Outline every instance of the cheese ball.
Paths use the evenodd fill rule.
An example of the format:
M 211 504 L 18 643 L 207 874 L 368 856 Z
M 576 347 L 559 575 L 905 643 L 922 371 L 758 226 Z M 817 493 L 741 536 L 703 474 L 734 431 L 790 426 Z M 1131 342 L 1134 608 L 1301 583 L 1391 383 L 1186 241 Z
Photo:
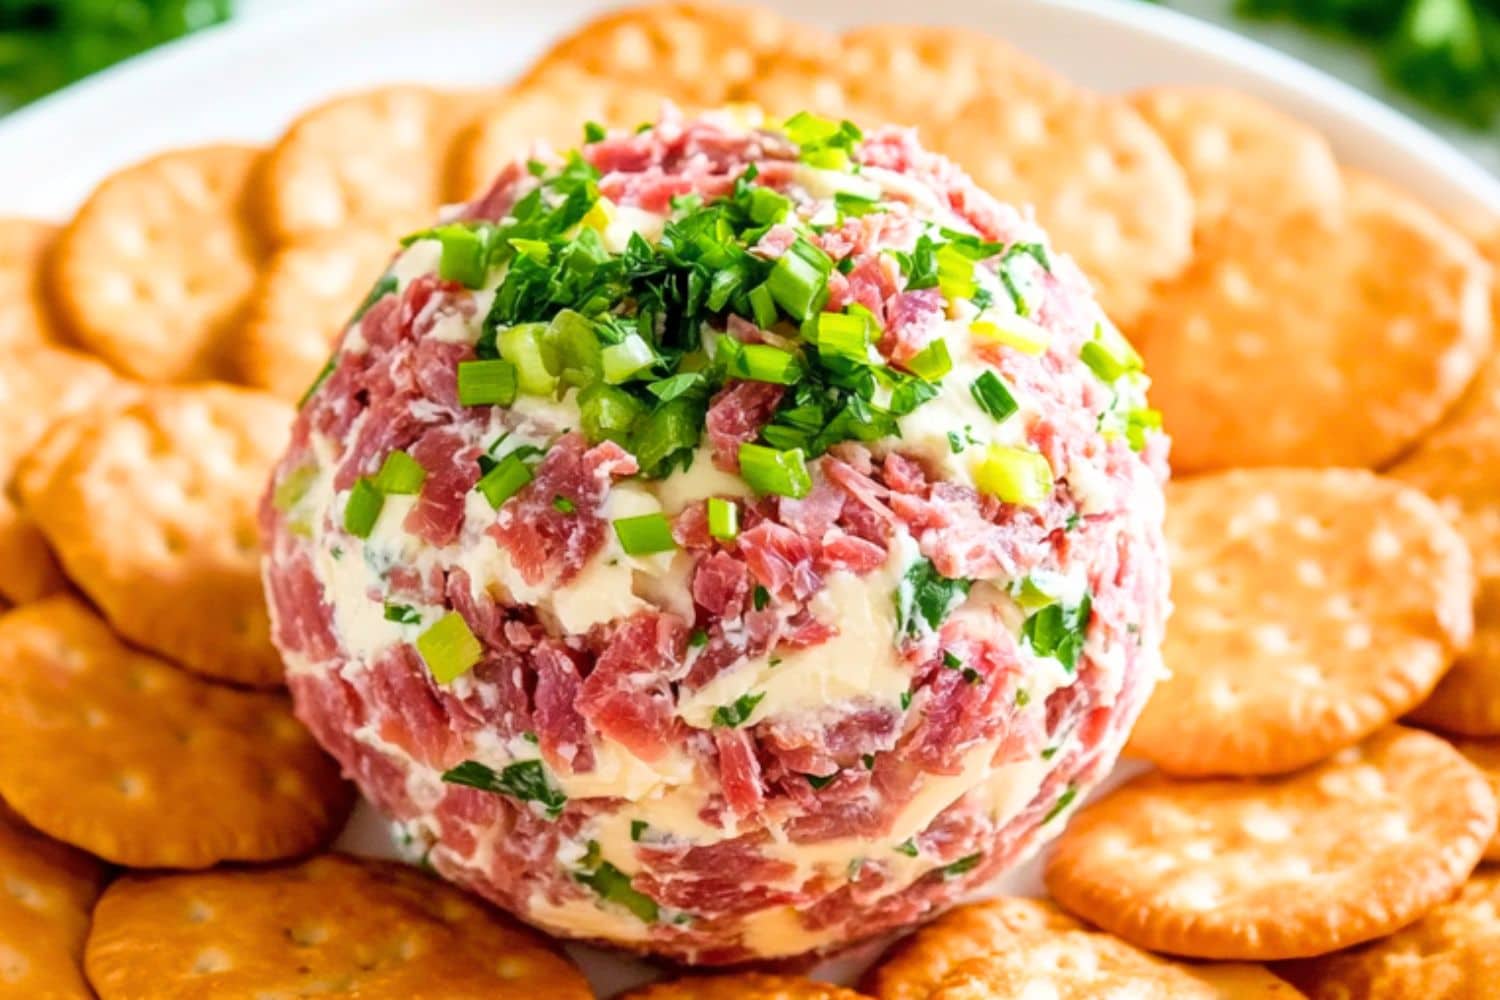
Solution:
M 308 395 L 263 504 L 266 591 L 298 714 L 392 823 L 411 854 L 547 932 L 708 965 L 822 952 L 926 918 L 1023 861 L 1051 836 L 1113 762 L 1157 675 L 1169 583 L 1161 533 L 1166 445 L 1139 358 L 1095 304 L 1087 281 L 1028 216 L 995 200 L 902 129 L 870 131 L 805 115 L 768 127 L 725 112 L 687 120 L 672 113 L 634 133 L 584 128 L 581 149 L 508 166 L 485 195 L 403 241 Z

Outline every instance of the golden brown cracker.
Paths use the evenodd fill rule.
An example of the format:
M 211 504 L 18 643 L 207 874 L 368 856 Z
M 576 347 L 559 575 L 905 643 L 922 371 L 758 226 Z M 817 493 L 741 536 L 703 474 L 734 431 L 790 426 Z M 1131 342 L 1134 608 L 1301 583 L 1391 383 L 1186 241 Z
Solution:
M 1417 922 L 1384 939 L 1346 951 L 1278 966 L 1278 970 L 1315 1000 L 1490 1000 L 1500 980 L 1500 869 L 1484 868 L 1474 874 L 1454 899 L 1442 903 Z
M 1194 963 L 1184 966 L 1193 976 L 1210 986 L 1216 1000 L 1306 1000 L 1301 991 L 1263 966 L 1255 964 L 1222 962 L 1224 963 Z
M 1214 989 L 1176 964 L 1157 958 L 1106 934 L 1083 931 L 1066 931 L 1029 940 L 1021 948 L 995 951 L 957 965 L 927 996 L 929 1000 L 997 1000 L 1043 996 L 1060 1000 L 1098 1000 L 1102 998 L 1127 998 L 1142 1000 L 1218 1000 Z
M 101 620 L 72 598 L 57 597 L 8 612 L 0 625 L 0 794 L 31 824 L 51 836 L 113 862 L 134 867 L 198 868 L 226 860 L 269 860 L 305 853 L 332 838 L 346 817 L 353 796 L 332 762 L 294 718 L 284 695 L 237 690 L 208 683 L 121 643 Z
M 1308 214 L 1337 217 L 1342 208 L 1343 180 L 1329 143 L 1321 134 L 1253 97 L 1227 88 L 1168 86 L 1133 94 L 1131 102 L 1162 137 L 1184 171 L 1195 202 L 1195 225 L 1200 229 L 1212 228 L 1229 215 Z
M 338 994 L 365 997 L 486 998 L 586 1000 L 592 995 L 582 975 L 541 937 L 453 887 L 402 864 L 327 854 L 290 866 L 171 875 L 130 875 L 113 884 L 98 904 L 85 955 L 88 977 L 101 999 L 213 997 L 222 1000 Z
M 43 221 L 13 217 L 0 219 L 0 348 L 58 340 L 58 335 L 45 303 L 41 280 L 43 258 L 55 239 L 59 227 Z
M 623 994 L 618 1000 L 863 1000 L 863 995 L 839 986 L 795 976 L 760 973 L 737 973 L 684 978 L 645 986 Z
M 1500 735 L 1500 394 L 1471 394 L 1463 410 L 1390 470 L 1392 475 L 1425 491 L 1440 503 L 1469 543 L 1478 577 L 1474 640 L 1426 701 L 1411 714 L 1416 721 L 1465 735 Z
M 1192 253 L 1193 205 L 1184 174 L 1156 132 L 1122 99 L 1090 93 L 1058 79 L 1022 75 L 998 92 L 979 94 L 946 123 L 932 129 L 931 144 L 963 165 L 980 185 L 1004 201 L 1031 206 L 1057 247 L 1069 253 L 1093 282 L 1105 311 L 1118 323 L 1130 324 L 1146 309 L 1152 284 L 1174 277 L 1186 267 Z
M 380 276 L 396 245 L 392 240 L 366 230 L 349 230 L 323 235 L 283 247 L 271 255 L 259 278 L 233 348 L 238 381 L 288 400 L 298 400 L 326 363 L 334 342 Z
M 1162 652 L 1170 676 L 1159 684 L 1131 736 L 1131 750 L 1180 776 L 1273 774 L 1296 770 L 1358 741 L 1421 703 L 1472 636 L 1473 567 L 1466 545 L 1435 503 L 1410 486 L 1360 469 L 1249 469 L 1199 477 L 1170 484 L 1166 531 L 1174 578 L 1174 610 Z
M 447 93 L 416 85 L 398 85 L 343 95 L 309 110 L 296 119 L 267 154 L 255 179 L 254 198 L 261 226 L 272 243 L 280 245 L 352 228 L 367 229 L 392 238 L 428 225 L 449 196 L 446 172 L 449 145 L 478 107 L 479 95 Z
M 1455 739 L 1454 745 L 1466 759 L 1483 773 L 1496 797 L 1500 800 L 1500 739 Z M 1484 859 L 1488 861 L 1500 861 L 1500 832 L 1496 833 L 1485 850 Z
M 1345 213 L 1339 223 L 1271 215 L 1226 222 L 1199 236 L 1196 258 L 1185 273 L 1156 290 L 1150 307 L 1128 330 L 1145 355 L 1153 381 L 1152 402 L 1162 410 L 1173 435 L 1173 466 L 1183 473 L 1253 465 L 1382 465 L 1429 431 L 1469 384 L 1491 342 L 1485 269 L 1468 243 L 1415 200 L 1362 174 L 1346 177 Z
M 85 1000 L 92 996 L 83 978 L 82 959 L 90 912 L 103 882 L 104 870 L 95 859 L 32 831 L 6 811 L 0 811 L 0 995 L 50 1000 Z
M 264 394 L 224 386 L 154 387 L 132 404 L 69 428 L 75 432 L 63 454 L 53 456 L 45 475 L 22 472 L 17 482 L 22 506 L 47 537 L 66 572 L 125 637 L 205 675 L 247 684 L 270 685 L 280 681 L 281 662 L 273 647 L 260 579 L 256 507 L 265 479 L 284 445 L 293 416 L 290 405 Z
M 1191 957 L 1255 961 L 1312 956 L 1371 940 L 1411 923 L 1457 890 L 1473 869 L 1496 828 L 1496 803 L 1483 776 L 1442 739 L 1419 731 L 1391 727 L 1313 767 L 1282 778 L 1183 781 L 1150 772 L 1081 811 L 1060 838 L 1044 873 L 1049 892 L 1068 910 L 1140 947 Z
M 244 214 L 245 187 L 260 151 L 246 146 L 213 145 L 168 152 L 114 174 L 97 187 L 59 238 L 51 259 L 48 282 L 62 318 L 78 342 L 122 372 L 145 381 L 164 382 L 210 378 L 222 369 L 223 336 L 252 287 L 260 255 Z

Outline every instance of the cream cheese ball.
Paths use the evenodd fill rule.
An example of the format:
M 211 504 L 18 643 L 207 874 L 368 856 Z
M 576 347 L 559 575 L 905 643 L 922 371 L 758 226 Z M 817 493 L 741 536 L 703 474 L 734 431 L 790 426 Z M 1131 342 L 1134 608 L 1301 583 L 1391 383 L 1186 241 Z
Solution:
M 1025 214 L 997 202 L 910 133 L 801 116 L 767 128 L 726 112 L 687 120 L 670 113 L 632 134 L 585 127 L 580 151 L 510 165 L 484 196 L 403 242 L 308 395 L 263 504 L 266 586 L 297 712 L 409 844 L 440 872 L 549 932 L 710 965 L 826 950 L 924 919 L 1034 853 L 1113 762 L 1157 675 L 1168 584 L 1161 530 L 1166 445 L 1139 358 L 1096 306 L 1085 278 Z

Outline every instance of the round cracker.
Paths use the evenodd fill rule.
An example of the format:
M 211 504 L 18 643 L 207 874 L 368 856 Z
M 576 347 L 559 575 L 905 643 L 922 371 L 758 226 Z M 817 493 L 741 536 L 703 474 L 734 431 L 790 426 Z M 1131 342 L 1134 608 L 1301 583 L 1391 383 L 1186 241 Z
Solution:
M 991 1000 L 1044 996 L 1051 1000 L 1095 1000 L 1102 997 L 1128 997 L 1132 1000 L 1217 1000 L 1217 991 L 1176 964 L 1159 959 L 1105 934 L 1083 931 L 1065 931 L 1028 940 L 1023 948 L 998 951 L 959 964 L 927 995 L 929 1000 Z
M 21 218 L 0 218 L 0 348 L 52 341 L 59 339 L 45 304 L 40 278 L 44 256 L 55 239 L 58 229 L 51 223 Z
M 1343 197 L 1343 179 L 1329 143 L 1317 132 L 1252 96 L 1219 87 L 1162 87 L 1134 94 L 1130 101 L 1160 135 L 1184 170 L 1195 202 L 1195 224 L 1200 230 L 1214 227 L 1230 215 L 1275 213 L 1289 215 L 1304 213 L 1338 215 Z
M 1497 799 L 1500 799 L 1500 739 L 1481 740 L 1477 739 L 1459 739 L 1453 741 L 1454 745 L 1466 759 L 1483 773 Z M 1500 830 L 1485 849 L 1484 857 L 1486 861 L 1500 861 Z
M 349 230 L 316 237 L 273 252 L 257 283 L 233 350 L 240 382 L 289 400 L 299 400 L 324 366 L 334 342 L 379 277 L 395 245 L 385 237 L 367 230 Z
M 87 944 L 86 969 L 100 1000 L 215 997 L 221 1000 L 340 994 L 374 997 L 492 998 L 586 1000 L 592 995 L 581 974 L 537 935 L 457 889 L 405 865 L 326 854 L 292 866 L 176 875 L 131 875 L 114 883 L 99 902 Z
M 1004 201 L 1031 206 L 1057 247 L 1069 253 L 1095 284 L 1101 304 L 1117 323 L 1132 323 L 1146 307 L 1152 284 L 1176 276 L 1188 263 L 1192 253 L 1193 204 L 1183 172 L 1155 131 L 1122 99 L 1089 93 L 1058 78 L 1017 74 L 1000 91 L 980 94 L 947 122 L 931 130 L 931 144 L 963 165 L 980 185 Z
M 1479 584 L 1475 608 L 1475 639 L 1427 700 L 1412 713 L 1413 718 L 1425 724 L 1465 735 L 1500 735 L 1500 392 L 1492 397 L 1471 398 L 1465 412 L 1430 437 L 1391 470 L 1391 474 L 1422 489 L 1438 501 L 1467 540 L 1474 557 Z
M 1060 838 L 1043 876 L 1051 893 L 1065 908 L 1140 947 L 1192 957 L 1239 960 L 1287 959 L 1321 954 L 1388 934 L 1416 919 L 1457 890 L 1477 863 L 1496 826 L 1496 803 L 1482 775 L 1441 739 L 1419 731 L 1392 727 L 1314 767 L 1282 778 L 1184 782 L 1154 772 L 1141 777 L 1080 812 Z
M 72 598 L 56 597 L 9 612 L 0 624 L 0 795 L 36 829 L 118 864 L 139 867 L 198 868 L 226 860 L 270 860 L 305 853 L 332 838 L 346 817 L 353 797 L 334 764 L 295 719 L 283 695 L 237 690 L 203 681 L 121 643 L 101 620 Z
M 211 377 L 221 369 L 224 333 L 252 287 L 260 256 L 243 211 L 246 184 L 260 151 L 246 146 L 211 145 L 169 152 L 121 171 L 98 186 L 60 236 L 51 257 L 50 286 L 61 316 L 78 342 L 123 372 L 146 381 L 181 381 Z
M 1156 291 L 1151 306 L 1129 330 L 1145 357 L 1153 379 L 1152 398 L 1173 431 L 1173 466 L 1183 473 L 1262 465 L 1380 465 L 1427 433 L 1459 396 L 1474 374 L 1491 341 L 1485 269 L 1467 242 L 1418 202 L 1361 174 L 1346 176 L 1345 214 L 1338 223 L 1268 215 L 1222 224 L 1200 235 L 1196 259 L 1185 273 Z
M 1279 966 L 1277 970 L 1302 987 L 1313 1000 L 1487 1000 L 1493 996 L 1500 978 L 1500 870 L 1489 868 L 1478 871 L 1464 886 L 1457 897 L 1438 906 L 1419 921 L 1385 939 L 1344 952 Z
M 153 387 L 139 400 L 114 412 L 100 412 L 71 425 L 65 454 L 54 455 L 45 474 L 22 473 L 17 483 L 22 504 L 51 544 L 69 577 L 91 598 L 123 636 L 207 676 L 249 684 L 278 684 L 282 667 L 271 641 L 268 616 L 260 583 L 256 506 L 268 472 L 283 448 L 293 416 L 290 405 L 264 394 L 223 386 L 194 387 Z
M 864 1000 L 861 994 L 839 986 L 795 976 L 758 973 L 740 973 L 685 978 L 645 986 L 622 995 L 618 1000 Z
M 1174 611 L 1162 653 L 1171 676 L 1159 683 L 1131 736 L 1131 749 L 1177 776 L 1280 774 L 1314 763 L 1398 718 L 1423 700 L 1473 634 L 1473 570 L 1467 547 L 1435 503 L 1415 489 L 1363 469 L 1242 469 L 1170 484 L 1166 533 L 1174 578 Z
M 103 868 L 95 859 L 31 831 L 6 812 L 0 812 L 0 957 L 0 992 L 9 997 L 48 998 L 55 1000 L 83 1000 L 92 996 L 82 974 L 82 959 L 90 912 L 103 882 Z
M 285 244 L 351 228 L 366 229 L 392 238 L 428 225 L 448 197 L 446 167 L 452 139 L 474 113 L 483 97 L 477 94 L 453 94 L 415 85 L 398 85 L 347 94 L 318 105 L 297 118 L 267 154 L 256 179 L 254 194 L 260 223 L 273 244 Z

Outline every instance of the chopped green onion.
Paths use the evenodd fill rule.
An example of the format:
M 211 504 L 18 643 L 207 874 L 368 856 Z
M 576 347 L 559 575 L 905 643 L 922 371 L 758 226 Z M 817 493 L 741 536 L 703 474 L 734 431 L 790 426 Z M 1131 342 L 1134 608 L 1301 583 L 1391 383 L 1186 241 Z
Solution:
M 1072 802 L 1077 797 L 1078 787 L 1070 784 L 1066 790 L 1061 794 L 1055 804 L 1043 818 L 1042 825 L 1047 824 L 1060 815 Z
M 975 262 L 951 244 L 943 244 L 936 249 L 937 280 L 938 286 L 944 297 L 950 301 L 971 298 L 977 287 L 974 277 Z
M 894 850 L 906 856 L 916 858 L 919 853 L 919 848 L 913 837 L 895 846 Z
M 1014 598 L 1023 610 L 1029 614 L 1048 606 L 1057 603 L 1058 599 L 1038 580 L 1036 574 L 1025 576 L 1015 587 Z
M 384 616 L 385 620 L 405 625 L 419 624 L 421 620 L 421 614 L 410 606 L 387 603 L 384 607 Z
M 722 540 L 734 540 L 739 532 L 739 508 L 735 502 L 717 497 L 709 497 L 707 501 L 707 519 L 709 532 L 712 537 Z
M 547 326 L 540 323 L 521 323 L 498 332 L 497 345 L 501 357 L 516 367 L 519 391 L 534 395 L 549 395 L 557 388 L 560 362 L 556 348 L 547 337 Z
M 634 453 L 643 473 L 647 475 L 660 474 L 663 465 L 684 450 L 695 447 L 702 433 L 702 407 L 684 396 L 670 402 L 662 404 L 636 424 L 631 436 L 630 450 Z
M 518 385 L 516 367 L 510 362 L 499 358 L 486 360 L 473 360 L 460 362 L 457 371 L 457 386 L 460 405 L 467 406 L 498 405 L 510 406 L 516 398 Z
M 958 656 L 950 651 L 944 650 L 942 656 L 942 661 L 945 668 L 952 670 L 958 670 L 962 668 L 963 662 Z
M 701 629 L 694 629 L 689 638 L 688 643 L 691 648 L 703 648 L 709 643 L 709 636 L 707 632 Z
M 564 309 L 553 318 L 548 328 L 548 338 L 558 351 L 560 366 L 560 377 L 564 383 L 579 387 L 586 386 L 598 380 L 603 372 L 601 345 L 593 323 L 581 314 L 571 309 Z
M 844 215 L 858 217 L 877 211 L 880 207 L 880 202 L 878 198 L 862 196 L 848 192 L 837 191 L 834 198 L 836 209 Z
M 797 356 L 787 351 L 766 344 L 744 344 L 726 335 L 721 335 L 718 344 L 719 355 L 723 360 L 726 372 L 729 376 L 755 381 L 786 385 L 795 384 L 803 375 L 803 367 Z
M 448 683 L 467 672 L 483 657 L 483 647 L 470 630 L 462 615 L 455 611 L 450 611 L 419 635 L 415 643 L 416 649 L 435 680 L 441 683 Z
M 909 690 L 901 692 L 899 699 L 899 703 L 902 711 L 908 710 L 912 702 L 912 692 Z
M 914 562 L 904 575 L 893 598 L 898 612 L 898 633 L 917 637 L 925 631 L 936 632 L 951 612 L 961 604 L 970 591 L 972 581 L 960 578 L 949 578 L 940 573 L 928 558 L 924 557 Z
M 380 514 L 384 504 L 384 496 L 368 477 L 362 477 L 353 484 L 345 509 L 344 518 L 344 527 L 349 534 L 359 538 L 368 538 Z
M 645 821 L 639 820 L 631 820 L 630 837 L 633 842 L 639 842 L 648 830 L 648 825 Z
M 1161 411 L 1151 408 L 1137 408 L 1126 413 L 1126 437 L 1131 448 L 1138 452 L 1144 449 L 1146 442 L 1146 436 L 1149 432 L 1162 430 L 1163 420 Z
M 299 410 L 305 405 L 335 371 L 338 360 L 338 354 L 334 353 L 327 361 L 314 380 L 303 393 L 296 404 Z
M 655 353 L 647 342 L 637 334 L 630 334 L 618 344 L 613 344 L 603 348 L 602 355 L 603 374 L 606 381 L 612 384 L 617 384 L 627 381 L 640 372 L 654 365 L 658 359 Z
M 1018 411 L 1018 404 L 1002 380 L 993 371 L 985 371 L 971 383 L 971 394 L 980 407 L 996 421 L 1003 422 Z
M 939 869 L 944 880 L 948 880 L 965 873 L 975 868 L 983 857 L 983 851 L 965 856 Z
M 763 187 L 753 187 L 749 194 L 749 214 L 752 221 L 758 225 L 765 225 L 780 222 L 791 208 L 791 199 L 769 188 Z
M 758 494 L 772 494 L 798 499 L 806 496 L 812 488 L 811 478 L 806 466 L 804 454 L 800 447 L 783 451 L 746 442 L 740 445 L 738 455 L 742 476 Z
M 427 471 L 406 451 L 396 450 L 388 455 L 374 480 L 375 487 L 384 495 L 411 495 L 419 493 L 427 477 Z
M 837 771 L 828 775 L 803 774 L 803 776 L 814 790 L 820 790 L 833 782 L 839 776 Z
M 569 498 L 560 494 L 553 498 L 552 503 L 552 507 L 560 513 L 567 514 L 573 514 L 576 510 L 576 504 Z
M 750 291 L 747 296 L 754 320 L 757 326 L 762 329 L 769 329 L 777 320 L 778 316 L 776 304 L 768 285 L 763 283 Z
M 1025 506 L 1035 505 L 1051 494 L 1053 485 L 1051 468 L 1045 457 L 1038 452 L 1023 448 L 1000 445 L 990 445 L 974 469 L 975 483 L 981 491 L 994 496 L 1005 502 Z
M 625 390 L 599 382 L 583 390 L 577 397 L 583 432 L 592 444 L 608 439 L 623 445 L 627 443 L 632 426 L 646 413 L 646 406 Z
M 952 369 L 953 365 L 946 341 L 939 336 L 904 364 L 907 369 L 926 381 L 935 382 L 949 373 Z
M 758 585 L 753 589 L 753 606 L 755 610 L 760 611 L 767 607 L 770 601 L 770 593 L 764 586 Z
M 281 478 L 275 485 L 272 495 L 272 504 L 275 510 L 284 514 L 289 512 L 301 502 L 317 479 L 319 470 L 316 464 L 306 464 L 298 467 Z
M 652 513 L 613 520 L 613 528 L 623 550 L 630 555 L 643 555 L 674 550 L 677 546 L 672 534 L 671 524 L 663 513 Z
M 819 311 L 827 298 L 827 278 L 833 267 L 831 259 L 820 249 L 800 237 L 776 260 L 766 280 L 766 286 L 774 299 L 793 319 L 800 323 Z
M 575 877 L 579 882 L 592 888 L 602 899 L 622 906 L 644 922 L 653 923 L 659 919 L 660 913 L 658 904 L 651 898 L 633 887 L 630 877 L 608 861 L 599 864 L 597 869 L 591 872 L 576 873 Z
M 1110 383 L 1127 374 L 1140 371 L 1144 368 L 1144 362 L 1127 339 L 1111 326 L 1096 324 L 1093 339 L 1083 345 L 1080 355 L 1081 360 L 1104 382 Z
M 759 693 L 748 693 L 735 700 L 732 704 L 715 708 L 712 717 L 712 725 L 730 728 L 738 727 L 748 720 L 758 705 L 765 698 L 765 692 Z
M 855 313 L 833 313 L 825 312 L 815 315 L 813 323 L 813 340 L 817 344 L 820 355 L 841 357 L 856 361 L 868 363 L 869 359 L 870 321 L 868 316 Z
M 480 478 L 475 487 L 484 496 L 494 509 L 499 510 L 503 504 L 534 479 L 532 470 L 519 453 L 511 453 L 502 458 Z
M 1075 669 L 1085 643 L 1087 630 L 1091 618 L 1092 598 L 1085 592 L 1077 605 L 1051 604 L 1030 615 L 1023 624 L 1021 636 L 1036 655 L 1054 658 L 1071 673 Z
M 548 818 L 555 819 L 560 815 L 567 801 L 566 795 L 552 784 L 542 761 L 535 758 L 510 764 L 497 774 L 493 769 L 476 761 L 468 760 L 444 772 L 441 777 L 444 782 L 462 785 L 513 797 L 524 802 L 534 802 L 541 806 Z M 531 735 L 531 742 L 535 742 L 535 735 Z
M 441 244 L 441 254 L 438 267 L 439 276 L 444 280 L 459 282 L 469 288 L 481 288 L 487 278 L 490 247 L 488 236 L 493 230 L 487 227 L 482 228 L 461 223 L 453 223 L 434 228 L 425 235 L 436 240 Z
M 591 144 L 601 141 L 607 136 L 607 132 L 604 126 L 594 121 L 587 121 L 584 126 L 584 134 L 585 142 Z
M 545 240 L 515 237 L 508 240 L 508 244 L 520 255 L 540 264 L 547 264 L 551 258 L 551 245 Z
M 1009 316 L 993 311 L 987 311 L 970 324 L 970 334 L 984 340 L 993 341 L 1031 355 L 1038 355 L 1045 352 L 1050 342 L 1050 331 L 1036 323 L 1019 315 Z

